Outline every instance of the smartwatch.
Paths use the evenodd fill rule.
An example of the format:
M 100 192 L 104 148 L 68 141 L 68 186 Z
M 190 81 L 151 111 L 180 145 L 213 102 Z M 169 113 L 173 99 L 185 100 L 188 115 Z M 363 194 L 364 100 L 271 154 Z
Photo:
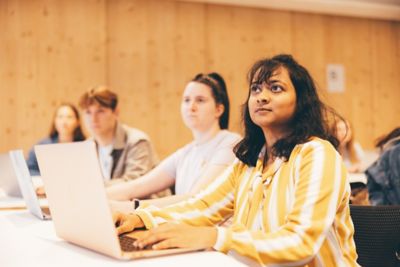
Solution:
M 135 198 L 135 199 L 132 200 L 133 204 L 133 209 L 136 210 L 140 205 L 140 200 Z

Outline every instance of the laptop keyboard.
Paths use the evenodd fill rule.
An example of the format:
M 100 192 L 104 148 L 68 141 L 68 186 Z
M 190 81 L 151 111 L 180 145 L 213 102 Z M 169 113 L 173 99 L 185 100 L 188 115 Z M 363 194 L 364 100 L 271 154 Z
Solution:
M 138 248 L 133 246 L 133 243 L 137 240 L 134 238 L 130 237 L 126 235 L 120 235 L 119 238 L 120 243 L 122 251 L 129 252 L 143 250 L 152 250 L 150 246 L 147 246 L 142 249 Z

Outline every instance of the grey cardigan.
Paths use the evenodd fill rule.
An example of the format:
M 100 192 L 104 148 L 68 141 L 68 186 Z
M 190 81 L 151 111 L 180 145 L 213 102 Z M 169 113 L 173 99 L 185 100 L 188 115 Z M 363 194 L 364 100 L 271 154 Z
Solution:
M 156 154 L 148 136 L 143 132 L 137 129 L 129 127 L 118 122 L 111 155 L 113 159 L 113 164 L 111 172 L 111 183 L 126 181 L 134 179 L 143 175 L 152 169 L 157 165 L 158 161 Z

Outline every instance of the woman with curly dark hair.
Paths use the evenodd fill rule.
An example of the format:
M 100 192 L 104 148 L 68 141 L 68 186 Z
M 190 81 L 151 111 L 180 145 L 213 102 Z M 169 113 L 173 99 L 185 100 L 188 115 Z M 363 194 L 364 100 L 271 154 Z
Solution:
M 336 149 L 338 142 L 327 123 L 327 115 L 334 114 L 334 110 L 329 110 L 319 99 L 315 85 L 307 70 L 287 54 L 257 61 L 248 73 L 249 93 L 243 108 L 243 118 L 246 135 L 234 149 L 238 160 L 226 170 L 226 172 L 207 188 L 192 199 L 160 210 L 154 209 L 141 209 L 130 215 L 118 213 L 113 215 L 119 234 L 141 227 L 152 230 L 137 233 L 137 241 L 133 244 L 139 248 L 150 245 L 155 249 L 175 247 L 211 248 L 227 253 L 252 266 L 266 265 L 277 266 L 359 266 L 356 262 L 357 255 L 353 238 L 354 230 L 349 211 L 350 188 L 345 167 Z M 233 214 L 232 224 L 225 226 L 217 226 L 225 219 Z

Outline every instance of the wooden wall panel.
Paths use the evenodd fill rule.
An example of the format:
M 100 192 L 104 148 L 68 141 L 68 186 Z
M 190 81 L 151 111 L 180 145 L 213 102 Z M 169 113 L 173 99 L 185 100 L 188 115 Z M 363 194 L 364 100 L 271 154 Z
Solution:
M 399 37 L 400 23 L 375 22 L 372 26 L 372 54 L 371 52 L 372 59 L 371 66 L 372 70 L 371 74 L 372 78 L 372 114 L 371 118 L 373 125 L 373 136 L 379 136 L 392 130 L 395 126 L 400 127 L 400 107 L 399 103 L 400 97 L 400 51 L 399 46 L 400 38 Z
M 17 94 L 15 89 L 17 85 L 16 73 L 17 67 L 17 51 L 15 41 L 19 26 L 16 22 L 16 3 L 8 2 L 0 4 L 0 24 L 4 28 L 9 29 L 7 32 L 0 35 L 0 104 L 0 145 L 1 151 L 5 150 L 11 146 L 8 145 L 16 145 L 16 131 L 18 131 L 18 127 L 15 123 L 16 119 L 16 98 Z
M 148 133 L 155 143 L 157 151 L 162 158 L 191 139 L 190 133 L 183 125 L 180 114 L 181 95 L 185 85 L 197 72 L 219 71 L 226 79 L 232 104 L 231 128 L 240 132 L 240 105 L 244 102 L 247 92 L 246 74 L 250 66 L 258 59 L 280 53 L 292 53 L 313 75 L 325 100 L 354 123 L 357 135 L 363 146 L 371 148 L 375 138 L 399 125 L 400 72 L 400 22 L 395 22 L 231 6 L 179 2 L 160 0 L 92 0 L 88 1 L 14 0 L 0 1 L 0 24 L 4 30 L 0 36 L 0 95 L 1 99 L 0 116 L 0 152 L 20 147 L 26 150 L 47 133 L 54 108 L 61 101 L 76 102 L 84 90 L 96 84 L 107 84 L 120 94 L 121 102 L 121 120 Z M 326 89 L 326 65 L 330 63 L 344 64 L 346 75 L 346 92 L 338 94 L 329 93 Z
M 366 144 L 370 140 L 375 139 L 372 134 L 371 111 L 372 99 L 371 52 L 371 24 L 369 20 L 337 17 L 329 17 L 326 22 L 326 47 L 325 45 L 326 53 L 325 64 L 342 64 L 345 69 L 345 91 L 342 93 L 328 93 L 324 87 L 325 91 L 328 96 L 328 101 L 333 107 L 353 124 L 354 130 L 356 137 L 361 143 Z M 322 84 L 326 87 L 326 77 Z
M 228 89 L 231 102 L 231 129 L 242 133 L 241 120 L 240 116 L 241 110 L 240 106 L 245 102 L 248 91 L 247 74 L 250 67 L 256 60 L 273 55 L 277 53 L 290 53 L 292 48 L 291 35 L 291 17 L 290 13 L 248 8 L 209 5 L 207 8 L 207 18 L 206 23 L 207 31 L 207 66 L 212 71 L 216 71 L 221 73 L 227 81 Z
M 108 76 L 110 86 L 121 95 L 121 118 L 123 122 L 147 132 L 154 142 L 158 153 L 163 157 L 189 141 L 191 137 L 190 133 L 183 124 L 180 114 L 180 105 L 181 97 L 185 84 L 198 73 L 206 71 L 205 67 L 204 16 L 204 5 L 195 5 L 181 2 L 167 1 L 111 1 L 108 7 L 108 34 L 109 38 L 108 57 Z
M 326 44 L 326 28 L 325 28 L 327 17 L 322 15 L 299 13 L 292 13 L 292 24 L 291 31 L 293 46 L 292 55 L 307 68 L 321 90 L 324 88 L 325 80 Z M 324 92 L 320 95 L 324 96 Z
M 17 148 L 22 148 L 26 151 L 36 142 L 48 134 L 55 106 L 64 101 L 76 103 L 81 93 L 95 81 L 105 82 L 105 15 L 104 1 L 13 1 L 0 1 L 0 23 L 3 29 L 0 39 L 0 72 L 1 77 L 0 90 L 2 98 L 2 111 L 0 115 L 2 137 L 0 141 L 1 151 Z

